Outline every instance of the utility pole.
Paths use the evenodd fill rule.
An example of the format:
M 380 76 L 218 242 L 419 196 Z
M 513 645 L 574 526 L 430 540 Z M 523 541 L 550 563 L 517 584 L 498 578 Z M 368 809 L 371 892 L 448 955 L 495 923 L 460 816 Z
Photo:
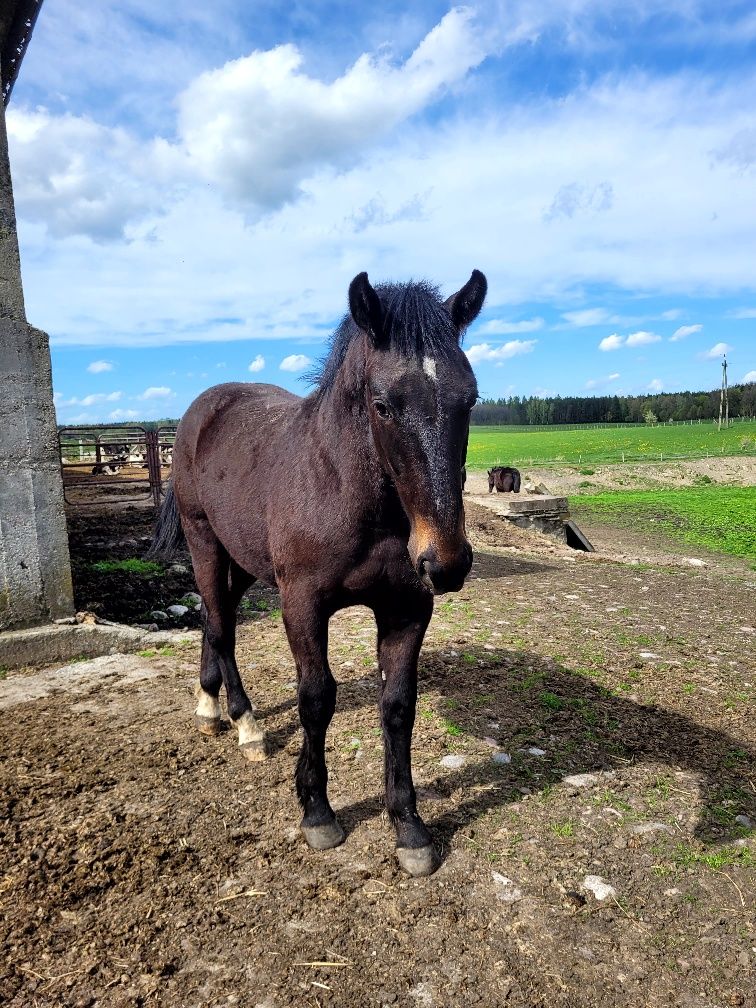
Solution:
M 724 416 L 724 426 L 729 428 L 729 405 L 728 392 L 727 365 L 726 356 L 723 355 L 722 370 L 722 379 L 720 395 L 720 400 L 718 428 L 721 431 L 723 424 L 723 414 Z

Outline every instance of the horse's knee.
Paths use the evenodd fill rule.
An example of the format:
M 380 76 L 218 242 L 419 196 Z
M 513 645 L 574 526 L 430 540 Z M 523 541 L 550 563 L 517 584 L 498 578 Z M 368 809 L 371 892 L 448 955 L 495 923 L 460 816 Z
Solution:
M 413 723 L 415 715 L 415 703 L 413 699 L 402 693 L 396 693 L 389 696 L 384 695 L 381 702 L 381 716 L 384 728 L 389 734 L 400 731 Z
M 314 676 L 301 674 L 298 691 L 298 706 L 301 720 L 303 725 L 329 723 L 335 710 L 337 690 L 337 683 L 329 671 L 326 675 Z

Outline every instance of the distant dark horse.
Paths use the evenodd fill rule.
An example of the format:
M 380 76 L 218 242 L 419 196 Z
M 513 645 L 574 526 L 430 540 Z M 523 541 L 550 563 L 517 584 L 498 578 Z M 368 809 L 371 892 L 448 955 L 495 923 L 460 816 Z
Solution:
M 489 493 L 491 493 L 495 487 L 498 492 L 511 492 L 520 493 L 521 478 L 519 470 L 511 467 L 498 466 L 488 470 L 489 486 Z
M 194 401 L 179 424 L 174 447 L 172 484 L 159 519 L 154 550 L 166 554 L 180 543 L 182 527 L 190 550 L 205 619 L 196 719 L 200 731 L 214 736 L 220 728 L 220 686 L 225 684 L 229 710 L 244 755 L 253 761 L 266 758 L 263 733 L 256 723 L 235 662 L 236 609 L 244 592 L 255 579 L 279 587 L 284 623 L 297 668 L 299 713 L 304 737 L 295 775 L 304 835 L 311 848 L 328 849 L 346 838 L 328 801 L 324 741 L 335 708 L 336 686 L 327 659 L 328 622 L 336 610 L 362 604 L 373 610 L 378 631 L 379 701 L 384 740 L 386 805 L 396 831 L 399 863 L 412 875 L 429 875 L 440 863 L 429 832 L 417 811 L 410 764 L 411 736 L 415 717 L 418 655 L 433 610 L 433 595 L 460 590 L 472 564 L 472 551 L 465 535 L 461 474 L 466 454 L 470 414 L 477 392 L 475 378 L 460 345 L 461 334 L 480 312 L 486 293 L 486 278 L 477 269 L 464 287 L 445 302 L 425 282 L 372 287 L 364 272 L 349 287 L 349 312 L 336 332 L 313 393 L 304 399 L 271 385 L 231 383 L 213 387 Z

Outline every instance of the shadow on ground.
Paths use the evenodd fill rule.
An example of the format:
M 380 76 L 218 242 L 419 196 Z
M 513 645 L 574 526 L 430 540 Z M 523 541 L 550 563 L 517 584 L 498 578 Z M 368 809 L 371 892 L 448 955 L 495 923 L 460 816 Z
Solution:
M 413 752 L 422 752 L 424 724 L 423 694 L 438 690 L 442 717 L 453 726 L 454 734 L 479 739 L 495 734 L 500 750 L 512 754 L 512 762 L 501 765 L 484 755 L 469 756 L 461 769 L 439 773 L 434 780 L 425 779 L 421 790 L 446 799 L 459 790 L 473 795 L 439 818 L 427 820 L 439 838 L 446 841 L 487 811 L 523 798 L 521 788 L 542 792 L 569 775 L 610 771 L 648 761 L 691 773 L 698 781 L 703 807 L 694 835 L 705 843 L 720 843 L 744 835 L 734 816 L 756 817 L 756 796 L 749 787 L 748 775 L 756 754 L 745 742 L 725 732 L 700 725 L 686 717 L 654 705 L 646 705 L 612 693 L 589 679 L 535 653 L 468 648 L 463 656 L 452 660 L 446 653 L 430 650 L 421 655 L 419 691 L 421 695 Z M 377 677 L 370 676 L 340 684 L 335 725 L 341 712 L 373 705 L 377 697 Z M 349 832 L 361 821 L 380 815 L 383 806 L 382 781 L 377 779 L 373 795 L 339 810 L 341 821 Z M 258 712 L 263 719 L 289 709 L 292 717 L 279 731 L 267 735 L 271 753 L 278 752 L 299 729 L 294 698 Z M 547 751 L 544 757 L 529 755 L 527 748 L 536 744 Z

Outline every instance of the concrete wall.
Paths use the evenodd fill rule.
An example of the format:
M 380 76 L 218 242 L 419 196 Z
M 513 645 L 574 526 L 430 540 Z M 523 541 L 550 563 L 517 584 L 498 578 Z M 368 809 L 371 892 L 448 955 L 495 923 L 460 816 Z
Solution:
M 0 103 L 0 631 L 13 627 L 30 626 L 71 614 L 73 607 L 70 564 L 58 454 L 55 413 L 53 403 L 50 359 L 47 335 L 26 323 L 4 114 Z

